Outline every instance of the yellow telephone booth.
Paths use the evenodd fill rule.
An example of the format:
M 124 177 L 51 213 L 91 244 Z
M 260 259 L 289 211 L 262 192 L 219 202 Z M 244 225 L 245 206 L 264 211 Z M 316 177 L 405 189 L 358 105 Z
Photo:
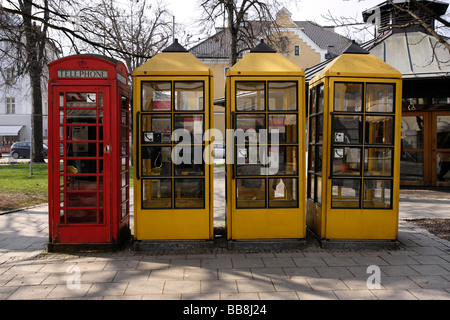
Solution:
M 306 230 L 305 213 L 305 139 L 305 109 L 305 94 L 304 71 L 262 41 L 228 71 L 226 86 L 227 116 L 227 128 L 232 130 L 227 130 L 227 240 L 296 239 L 304 239 Z
M 391 241 L 397 239 L 398 231 L 399 199 L 401 105 L 402 87 L 401 73 L 375 56 L 353 43 L 346 52 L 326 66 L 324 70 L 310 82 L 309 99 L 308 159 L 307 182 L 307 226 L 322 240 L 322 244 L 340 242 L 337 240 L 380 240 Z
M 205 240 L 213 238 L 213 169 L 209 144 L 210 140 L 208 129 L 212 127 L 212 87 L 213 79 L 211 70 L 179 44 L 176 40 L 172 45 L 136 69 L 133 75 L 134 95 L 133 107 L 134 123 L 134 239 L 139 240 Z

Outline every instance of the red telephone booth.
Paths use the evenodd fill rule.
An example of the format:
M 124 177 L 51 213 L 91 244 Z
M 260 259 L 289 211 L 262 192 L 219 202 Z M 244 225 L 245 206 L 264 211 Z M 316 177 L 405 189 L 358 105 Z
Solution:
M 121 62 L 105 57 L 93 55 L 76 55 L 57 60 L 49 64 L 49 113 L 48 117 L 49 139 L 48 161 L 49 165 L 49 250 L 54 251 L 65 246 L 101 246 L 114 247 L 130 236 L 129 164 L 130 160 L 129 145 L 129 122 L 130 112 L 129 107 L 130 91 L 128 85 L 128 72 L 126 66 Z

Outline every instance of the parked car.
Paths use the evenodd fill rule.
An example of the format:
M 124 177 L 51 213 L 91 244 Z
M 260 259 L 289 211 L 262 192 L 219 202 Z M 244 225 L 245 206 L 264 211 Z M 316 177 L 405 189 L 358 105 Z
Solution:
M 15 142 L 11 147 L 11 153 L 10 151 L 11 156 L 15 159 L 21 158 L 30 158 L 30 156 L 31 142 Z M 44 143 L 43 146 L 44 158 L 47 158 L 48 152 L 48 148 Z
M 214 158 L 219 159 L 225 159 L 225 145 L 223 144 L 218 143 L 214 143 L 213 148 L 214 148 L 213 151 Z

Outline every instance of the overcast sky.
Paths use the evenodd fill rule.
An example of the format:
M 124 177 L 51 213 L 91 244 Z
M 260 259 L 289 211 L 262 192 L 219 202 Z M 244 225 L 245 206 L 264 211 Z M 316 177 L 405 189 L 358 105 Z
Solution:
M 321 16 L 323 15 L 327 15 L 329 11 L 334 17 L 351 17 L 357 19 L 358 21 L 362 21 L 362 17 L 361 13 L 367 9 L 371 8 L 385 1 L 383 0 L 294 0 L 290 1 L 286 0 L 286 3 L 292 3 L 286 7 L 292 14 L 292 19 L 295 21 L 300 21 L 307 20 L 316 22 L 321 25 L 329 25 L 332 24 Z M 202 12 L 199 8 L 198 4 L 199 0 L 171 0 L 166 2 L 167 9 L 175 15 L 176 23 L 189 23 L 191 17 L 198 18 Z M 450 0 L 439 0 L 445 2 L 450 3 Z

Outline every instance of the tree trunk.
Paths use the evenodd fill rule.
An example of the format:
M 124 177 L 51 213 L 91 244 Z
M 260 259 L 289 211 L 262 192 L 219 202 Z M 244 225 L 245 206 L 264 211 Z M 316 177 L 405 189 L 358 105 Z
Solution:
M 43 147 L 42 98 L 41 83 L 41 77 L 43 73 L 43 68 L 39 56 L 40 41 L 46 41 L 45 34 L 41 34 L 41 30 L 32 21 L 32 0 L 24 0 L 21 4 L 23 15 L 26 39 L 26 48 L 28 59 L 30 80 L 32 100 L 32 112 L 31 116 L 32 138 L 32 154 L 30 155 L 32 162 L 44 162 Z M 42 40 L 41 37 L 45 37 Z
M 225 7 L 226 12 L 227 10 L 228 22 L 228 27 L 231 40 L 230 43 L 230 61 L 229 59 L 230 66 L 233 66 L 237 61 L 237 47 L 238 29 L 235 24 L 234 19 L 234 15 L 235 5 L 233 1 L 228 1 L 228 2 Z

